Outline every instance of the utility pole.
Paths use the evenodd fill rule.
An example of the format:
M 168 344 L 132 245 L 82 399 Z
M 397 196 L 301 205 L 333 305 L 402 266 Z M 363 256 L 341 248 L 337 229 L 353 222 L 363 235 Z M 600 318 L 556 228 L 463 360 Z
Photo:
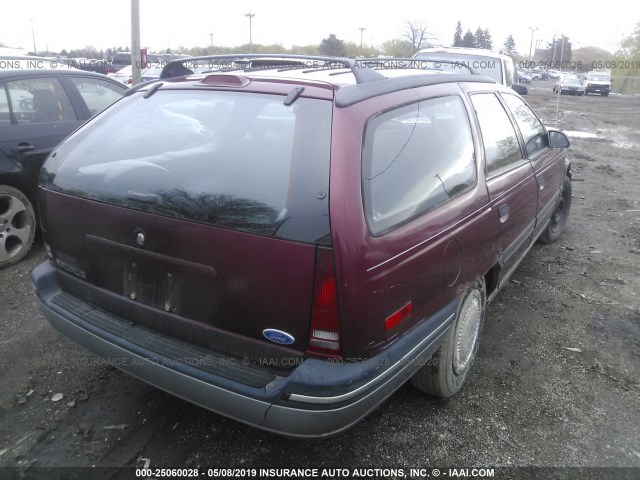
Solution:
M 210 42 L 211 50 L 210 54 L 213 55 L 214 46 L 213 43 L 213 35 L 214 34 L 210 33 Z
M 531 61 L 532 57 L 532 50 L 533 44 L 534 32 L 539 28 L 537 27 L 529 27 L 529 28 L 531 31 L 530 52 L 529 50 L 529 61 Z
M 131 54 L 132 76 L 132 85 L 135 85 L 141 82 L 141 63 L 140 40 L 140 19 L 139 0 L 131 0 Z
M 252 18 L 256 15 L 253 13 L 249 12 L 244 15 L 249 18 L 249 53 L 252 53 Z
M 360 31 L 361 35 L 360 48 L 364 47 L 363 46 L 363 33 L 366 29 L 366 27 L 360 27 L 358 28 Z
M 35 38 L 35 35 L 33 22 L 33 18 L 31 18 L 32 36 L 33 41 L 33 45 L 34 53 L 37 53 Z

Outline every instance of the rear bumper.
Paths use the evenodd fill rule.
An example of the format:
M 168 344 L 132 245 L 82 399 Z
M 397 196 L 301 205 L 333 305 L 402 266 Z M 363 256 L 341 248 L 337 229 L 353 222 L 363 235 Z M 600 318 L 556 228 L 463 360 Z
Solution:
M 572 89 L 561 89 L 561 94 L 576 95 L 582 95 L 584 94 L 584 90 Z
M 304 359 L 286 376 L 268 373 L 245 359 L 225 359 L 220 353 L 207 351 L 197 346 L 185 347 L 183 343 L 154 331 L 134 326 L 63 292 L 58 282 L 58 271 L 51 263 L 46 262 L 34 269 L 32 277 L 41 309 L 51 325 L 70 339 L 111 362 L 115 366 L 148 383 L 197 405 L 264 430 L 295 437 L 321 437 L 336 434 L 350 427 L 374 409 L 424 365 L 442 342 L 452 323 L 457 305 L 455 301 L 415 327 L 411 335 L 405 335 L 379 355 L 360 362 L 337 363 L 311 358 Z M 206 359 L 209 368 L 200 368 Z

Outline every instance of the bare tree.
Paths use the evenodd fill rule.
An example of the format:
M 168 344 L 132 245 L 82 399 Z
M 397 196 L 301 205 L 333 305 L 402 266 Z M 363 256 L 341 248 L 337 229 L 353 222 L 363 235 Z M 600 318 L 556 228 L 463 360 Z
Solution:
M 402 38 L 412 45 L 413 53 L 415 53 L 419 50 L 429 45 L 429 40 L 435 38 L 429 33 L 425 24 L 416 20 L 408 20 L 405 25 L 404 33 Z

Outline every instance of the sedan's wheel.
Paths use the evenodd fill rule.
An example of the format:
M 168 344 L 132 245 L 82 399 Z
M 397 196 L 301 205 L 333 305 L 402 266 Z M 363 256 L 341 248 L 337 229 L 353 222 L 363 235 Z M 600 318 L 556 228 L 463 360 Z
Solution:
M 0 185 L 0 269 L 12 265 L 20 261 L 29 251 L 32 245 L 35 232 L 35 217 L 32 205 L 23 193 L 12 187 Z
M 566 226 L 571 207 L 572 199 L 572 186 L 570 178 L 565 176 L 558 200 L 556 208 L 550 219 L 546 228 L 539 239 L 541 243 L 552 243 L 558 240 L 564 231 Z
M 445 341 L 429 362 L 418 370 L 411 379 L 411 383 L 419 390 L 432 395 L 446 398 L 450 397 L 459 391 L 467 380 L 474 363 L 484 322 L 486 302 L 485 286 L 484 281 L 480 279 L 462 295 L 457 314 Z

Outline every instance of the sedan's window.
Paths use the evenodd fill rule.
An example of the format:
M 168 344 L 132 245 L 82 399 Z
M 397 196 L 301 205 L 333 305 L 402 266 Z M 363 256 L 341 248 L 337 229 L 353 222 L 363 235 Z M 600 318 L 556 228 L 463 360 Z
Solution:
M 476 183 L 476 169 L 474 149 L 468 117 L 461 99 L 455 95 L 428 100 L 399 108 L 385 113 L 369 121 L 365 133 L 362 177 L 365 211 L 370 231 L 374 235 L 378 235 L 439 205 L 467 190 Z
M 15 118 L 18 124 L 52 123 L 63 121 L 76 121 L 77 119 L 71 104 L 58 79 L 54 78 L 29 78 L 7 82 L 10 100 Z
M 502 105 L 494 93 L 476 94 L 471 96 L 480 126 L 486 158 L 487 170 L 490 174 L 501 168 L 507 167 L 522 160 L 519 143 L 512 123 Z
M 99 112 L 116 101 L 123 95 L 126 90 L 108 81 L 96 78 L 70 77 L 71 81 L 75 85 L 86 104 L 92 116 Z
M 521 99 L 514 95 L 504 94 L 503 96 L 509 108 L 512 112 L 515 118 L 524 140 L 527 149 L 527 153 L 530 157 L 547 147 L 548 142 L 546 130 L 542 124 L 527 104 Z

